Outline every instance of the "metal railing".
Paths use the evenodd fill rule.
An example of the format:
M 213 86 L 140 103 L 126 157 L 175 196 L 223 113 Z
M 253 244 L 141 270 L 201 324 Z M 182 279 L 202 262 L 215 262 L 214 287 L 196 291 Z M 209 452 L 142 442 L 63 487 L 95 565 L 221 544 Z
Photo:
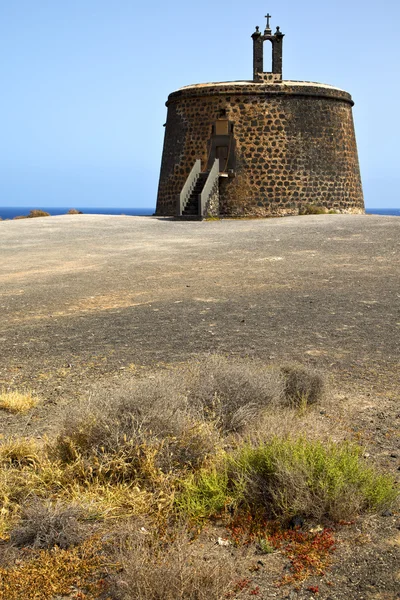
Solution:
M 203 216 L 206 208 L 206 204 L 210 196 L 215 189 L 216 183 L 218 183 L 219 175 L 219 159 L 215 159 L 212 167 L 208 175 L 206 182 L 202 191 L 200 195 L 199 202 L 199 216 Z
M 177 210 L 177 216 L 181 216 L 184 210 L 192 192 L 196 184 L 198 178 L 201 171 L 201 160 L 197 159 L 183 187 L 181 192 L 178 197 Z

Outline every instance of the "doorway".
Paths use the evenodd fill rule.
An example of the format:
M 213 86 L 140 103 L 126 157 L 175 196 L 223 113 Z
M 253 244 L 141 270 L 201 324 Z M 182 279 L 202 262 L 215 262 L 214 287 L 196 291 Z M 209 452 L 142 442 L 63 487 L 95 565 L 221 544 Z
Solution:
M 225 171 L 227 167 L 228 157 L 228 146 L 217 146 L 216 149 L 216 158 L 219 159 L 219 169 L 220 173 Z

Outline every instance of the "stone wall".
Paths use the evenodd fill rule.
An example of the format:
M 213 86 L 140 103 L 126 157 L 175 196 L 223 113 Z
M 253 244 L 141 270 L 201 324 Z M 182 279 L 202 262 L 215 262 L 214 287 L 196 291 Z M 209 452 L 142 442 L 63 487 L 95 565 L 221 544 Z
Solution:
M 342 212 L 364 212 L 364 207 L 352 113 L 353 103 L 349 94 L 332 87 L 300 82 L 260 83 L 243 82 L 228 84 L 208 84 L 188 87 L 171 94 L 167 103 L 168 111 L 157 204 L 157 215 L 174 215 L 176 210 L 176 196 L 180 192 L 196 158 L 201 158 L 203 170 L 207 164 L 211 129 L 223 108 L 232 124 L 235 143 L 235 177 L 220 178 L 219 201 L 220 214 L 228 216 L 265 216 L 297 214 L 304 205 L 315 204 Z

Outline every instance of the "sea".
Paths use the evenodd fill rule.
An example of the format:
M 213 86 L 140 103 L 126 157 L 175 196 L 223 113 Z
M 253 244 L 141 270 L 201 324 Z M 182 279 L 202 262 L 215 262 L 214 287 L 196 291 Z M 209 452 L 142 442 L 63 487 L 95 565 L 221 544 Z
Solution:
M 32 209 L 39 209 L 49 213 L 51 216 L 64 215 L 72 208 L 80 211 L 85 214 L 125 215 L 128 216 L 145 216 L 154 214 L 154 208 L 150 208 L 124 207 L 120 208 L 100 207 L 59 207 L 44 207 L 37 205 L 33 206 L 0 207 L 0 216 L 3 220 L 8 219 L 13 219 L 17 216 L 27 216 Z
M 130 208 L 126 207 L 118 208 L 97 207 L 97 208 L 89 207 L 74 207 L 78 210 L 85 214 L 123 215 L 130 216 L 145 216 L 154 214 L 154 209 L 150 208 L 138 208 L 134 207 Z M 13 219 L 17 216 L 29 214 L 30 210 L 39 208 L 53 216 L 62 215 L 67 214 L 71 207 L 45 207 L 34 205 L 36 206 L 2 207 L 0 205 L 0 218 L 4 220 L 7 219 Z M 366 214 L 371 214 L 387 216 L 400 216 L 400 208 L 380 209 L 374 209 L 366 209 Z

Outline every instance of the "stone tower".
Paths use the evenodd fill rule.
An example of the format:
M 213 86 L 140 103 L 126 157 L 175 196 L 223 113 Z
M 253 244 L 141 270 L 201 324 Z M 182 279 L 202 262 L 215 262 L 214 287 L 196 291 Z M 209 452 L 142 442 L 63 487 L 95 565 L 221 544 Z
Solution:
M 171 93 L 166 104 L 168 110 L 157 202 L 156 214 L 195 218 L 210 216 L 257 216 L 261 217 L 295 215 L 313 205 L 343 213 L 364 213 L 364 206 L 352 112 L 353 101 L 349 93 L 322 83 L 282 80 L 282 55 L 284 35 L 277 26 L 274 35 L 270 27 L 270 15 L 267 15 L 267 25 L 262 34 L 257 26 L 253 36 L 253 80 L 189 85 Z M 264 72 L 264 42 L 272 43 L 272 70 Z

